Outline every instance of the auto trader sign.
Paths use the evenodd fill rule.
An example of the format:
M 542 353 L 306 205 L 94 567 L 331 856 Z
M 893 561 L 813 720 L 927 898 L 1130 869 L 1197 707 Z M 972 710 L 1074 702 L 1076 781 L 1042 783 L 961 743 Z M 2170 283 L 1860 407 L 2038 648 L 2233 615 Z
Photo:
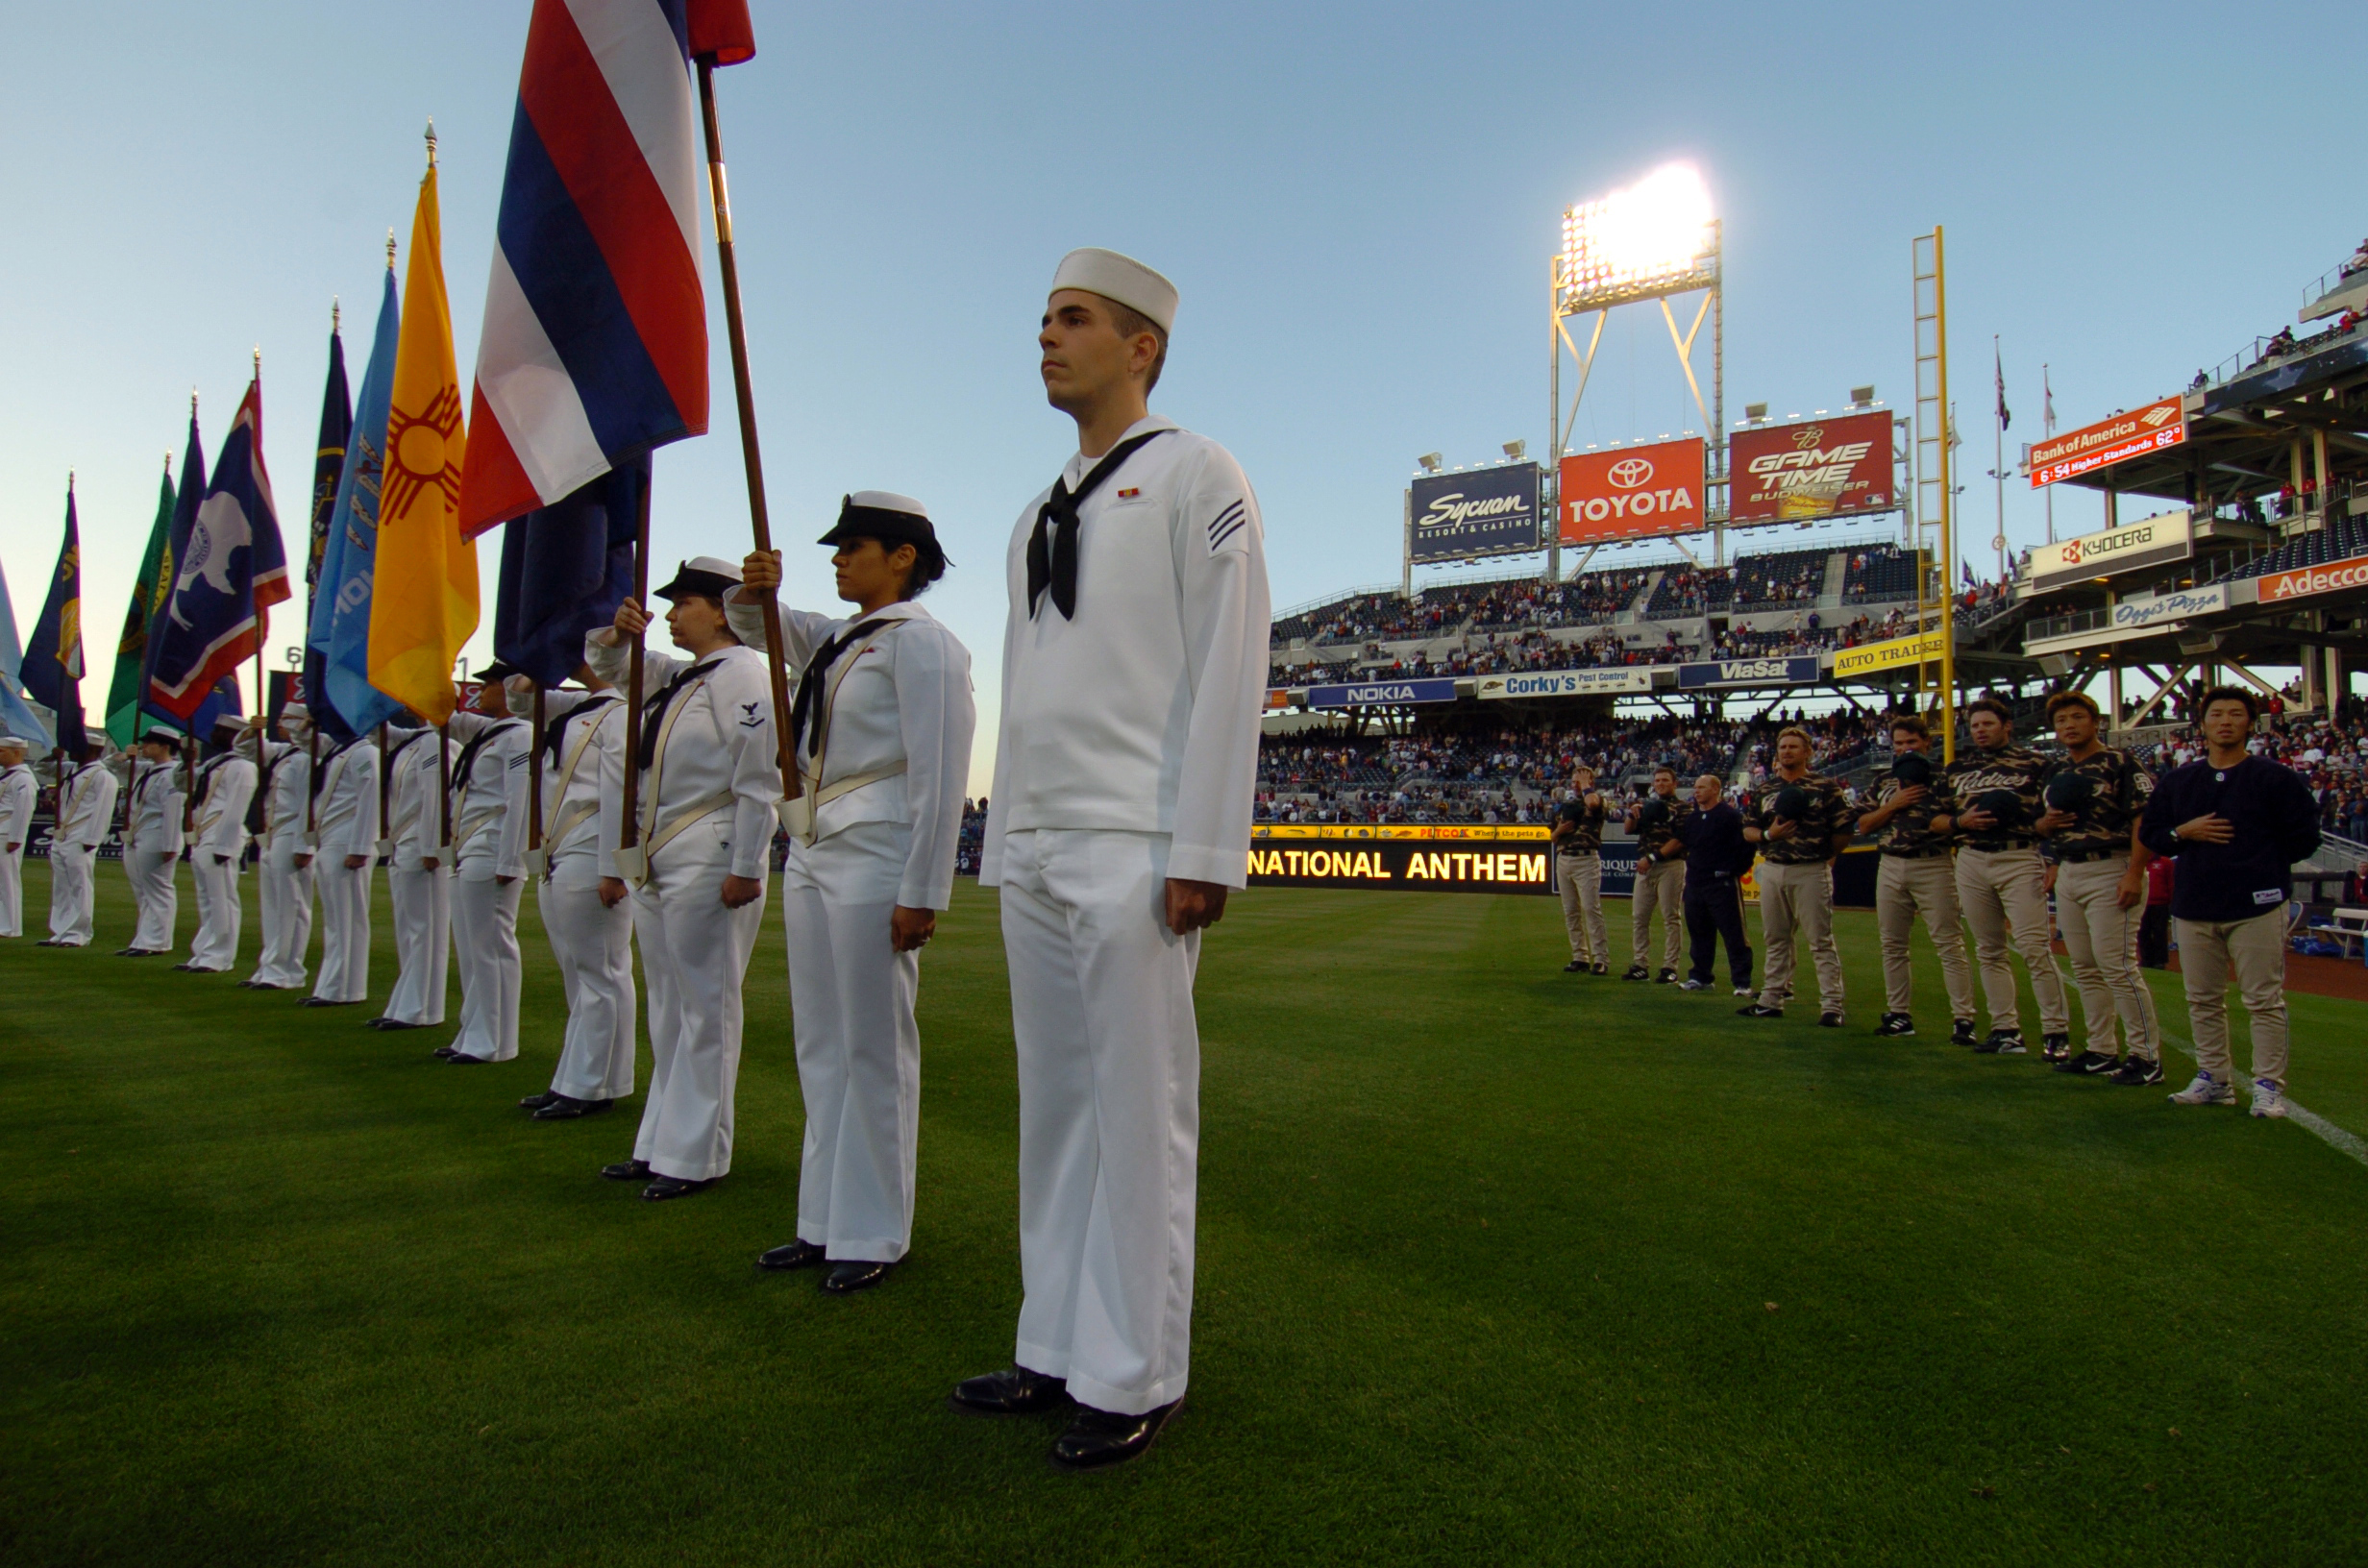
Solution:
M 1461 473 L 1424 476 L 1410 486 L 1409 545 L 1411 559 L 1418 563 L 1532 551 L 1540 548 L 1541 469 L 1533 462 Z

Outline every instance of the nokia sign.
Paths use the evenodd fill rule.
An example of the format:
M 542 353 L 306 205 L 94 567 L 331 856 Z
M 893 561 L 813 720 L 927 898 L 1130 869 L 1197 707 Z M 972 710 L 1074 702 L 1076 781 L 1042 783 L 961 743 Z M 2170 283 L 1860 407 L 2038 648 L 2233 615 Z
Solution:
M 1456 682 L 1451 678 L 1391 679 L 1309 687 L 1306 705 L 1311 708 L 1333 709 L 1444 702 L 1454 701 Z
M 1536 551 L 1540 547 L 1541 470 L 1532 462 L 1453 474 L 1425 476 L 1413 481 L 1409 494 L 1408 550 L 1411 560 L 1418 563 Z

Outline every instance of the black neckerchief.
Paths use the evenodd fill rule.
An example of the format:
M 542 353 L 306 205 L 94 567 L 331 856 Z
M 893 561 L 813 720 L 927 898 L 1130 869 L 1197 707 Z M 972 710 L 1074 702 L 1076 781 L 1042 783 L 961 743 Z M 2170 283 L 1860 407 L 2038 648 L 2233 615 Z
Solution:
M 454 768 L 451 787 L 457 794 L 465 794 L 471 778 L 475 762 L 487 744 L 515 726 L 517 720 L 499 721 L 481 731 L 465 746 Z
M 319 766 L 315 767 L 308 780 L 308 798 L 315 802 L 321 791 L 331 764 L 363 738 L 357 735 L 335 745 L 328 754 L 320 759 Z
M 791 750 L 794 757 L 811 723 L 814 726 L 814 753 L 819 754 L 823 737 L 819 708 L 824 681 L 836 659 L 849 648 L 900 617 L 877 617 L 856 624 L 817 649 L 802 675 L 794 700 L 791 717 Z
M 547 726 L 543 747 L 546 767 L 558 767 L 562 740 L 568 722 L 574 719 L 596 713 L 604 707 L 619 700 L 612 692 L 604 692 L 596 695 L 572 709 L 555 723 Z
M 1073 494 L 1064 478 L 1056 481 L 1048 501 L 1041 507 L 1026 549 L 1027 591 L 1030 619 L 1036 615 L 1048 586 L 1062 617 L 1073 620 L 1076 595 L 1079 519 L 1078 506 L 1137 450 L 1171 430 L 1162 428 L 1120 443 L 1095 465 Z
M 662 721 L 672 703 L 693 681 L 717 668 L 724 660 L 720 652 L 683 670 L 665 687 L 645 701 L 637 758 L 638 766 L 645 771 L 653 766 L 656 758 L 657 739 Z

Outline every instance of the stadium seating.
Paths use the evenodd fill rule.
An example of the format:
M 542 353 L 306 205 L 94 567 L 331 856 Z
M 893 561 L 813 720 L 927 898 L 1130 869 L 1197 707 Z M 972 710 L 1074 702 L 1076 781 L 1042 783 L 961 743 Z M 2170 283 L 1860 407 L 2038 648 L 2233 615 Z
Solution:
M 1842 592 L 1843 603 L 1911 600 L 1916 597 L 1914 558 L 1895 546 L 1880 546 L 1852 551 Z
M 2368 519 L 2343 517 L 2330 519 L 2327 527 L 2310 531 L 2212 579 L 2230 581 L 2308 567 L 2368 554 Z
M 1735 564 L 1733 607 L 1739 612 L 1813 602 L 1822 592 L 1829 551 L 1818 549 L 1739 557 Z

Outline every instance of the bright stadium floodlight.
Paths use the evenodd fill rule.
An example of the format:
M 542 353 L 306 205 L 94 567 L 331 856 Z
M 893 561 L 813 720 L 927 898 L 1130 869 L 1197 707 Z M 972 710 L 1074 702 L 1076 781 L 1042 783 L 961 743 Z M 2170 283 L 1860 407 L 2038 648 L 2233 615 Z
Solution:
M 1698 171 L 1689 164 L 1671 163 L 1652 172 L 1636 184 L 1594 202 L 1572 206 L 1564 215 L 1563 283 L 1579 309 L 1595 297 L 1644 298 L 1701 273 L 1718 246 L 1710 196 Z

